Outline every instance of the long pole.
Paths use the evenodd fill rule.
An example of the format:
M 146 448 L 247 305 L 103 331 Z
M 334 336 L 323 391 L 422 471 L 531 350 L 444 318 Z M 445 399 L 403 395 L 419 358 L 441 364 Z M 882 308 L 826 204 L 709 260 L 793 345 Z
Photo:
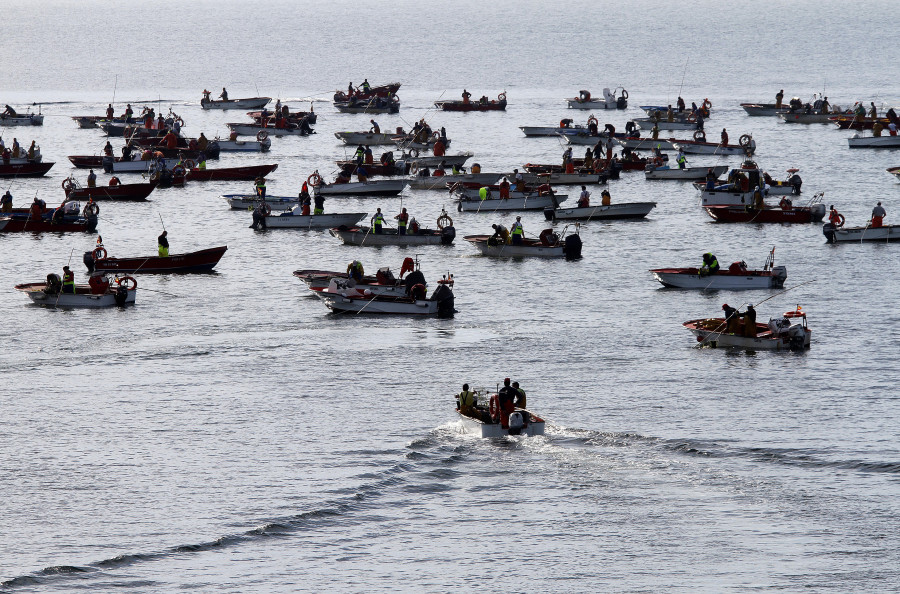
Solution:
M 68 267 L 69 266 L 71 262 L 71 258 L 74 252 L 74 246 L 70 252 L 70 254 L 66 267 Z M 55 308 L 58 304 L 59 299 L 62 293 L 62 288 L 61 286 L 60 291 L 57 295 L 57 299 L 54 305 Z M 65 272 L 64 275 L 65 277 Z
M 112 101 L 114 105 L 115 102 L 115 98 L 117 89 L 117 80 L 118 76 L 116 73 L 115 77 L 115 81 L 114 90 Z

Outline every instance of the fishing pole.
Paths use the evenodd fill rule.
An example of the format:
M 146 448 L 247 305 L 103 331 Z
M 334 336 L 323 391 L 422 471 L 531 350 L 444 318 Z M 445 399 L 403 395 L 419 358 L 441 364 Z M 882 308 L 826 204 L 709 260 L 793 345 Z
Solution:
M 74 252 L 74 246 L 70 252 L 70 255 L 67 264 L 64 268 L 68 268 L 71 262 L 71 258 Z M 61 286 L 60 291 L 57 295 L 57 298 L 54 306 L 55 308 L 58 304 L 59 299 L 63 291 Z M 64 271 L 64 275 L 65 277 L 65 273 Z
M 163 220 L 161 216 L 161 213 L 158 212 L 159 219 L 160 219 L 163 230 L 166 231 L 165 226 Z

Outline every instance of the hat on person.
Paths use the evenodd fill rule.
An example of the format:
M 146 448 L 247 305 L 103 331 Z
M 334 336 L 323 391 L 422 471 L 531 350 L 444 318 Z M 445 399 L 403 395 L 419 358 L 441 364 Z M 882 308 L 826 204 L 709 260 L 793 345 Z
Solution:
M 722 305 L 722 308 L 723 310 L 729 307 L 727 303 L 726 303 Z

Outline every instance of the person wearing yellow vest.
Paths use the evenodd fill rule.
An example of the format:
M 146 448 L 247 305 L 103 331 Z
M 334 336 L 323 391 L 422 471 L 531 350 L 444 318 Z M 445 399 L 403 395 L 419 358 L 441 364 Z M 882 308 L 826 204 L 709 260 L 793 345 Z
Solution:
M 260 176 L 256 178 L 255 185 L 257 196 L 260 200 L 265 200 L 266 190 L 266 181 L 264 177 Z
M 611 203 L 611 196 L 608 190 L 603 190 L 601 193 L 601 205 L 605 206 L 609 206 Z
M 359 260 L 355 260 L 348 265 L 347 270 L 348 278 L 356 281 L 361 282 L 363 278 L 364 274 L 364 269 L 362 264 Z
M 460 413 L 467 416 L 472 416 L 477 414 L 477 394 L 474 392 L 469 390 L 469 384 L 463 384 L 462 391 L 457 396 L 457 405 Z
M 516 221 L 512 226 L 511 233 L 512 245 L 522 245 L 524 237 L 524 230 L 521 221 L 521 216 L 517 216 Z
M 160 236 L 158 236 L 158 253 L 159 257 L 169 257 L 169 243 L 167 239 L 167 231 L 164 230 Z
M 488 187 L 484 186 L 482 186 L 479 190 L 479 197 L 481 201 L 483 201 L 489 198 L 490 198 L 490 191 Z
M 63 266 L 62 289 L 62 293 L 73 294 L 75 293 L 74 273 L 70 270 L 69 266 Z
M 384 217 L 382 213 L 380 208 L 377 208 L 377 212 L 371 219 L 374 234 L 382 234 L 382 226 L 384 223 Z
M 393 217 L 398 220 L 398 235 L 406 235 L 407 226 L 409 218 L 406 208 L 402 208 L 401 213 Z

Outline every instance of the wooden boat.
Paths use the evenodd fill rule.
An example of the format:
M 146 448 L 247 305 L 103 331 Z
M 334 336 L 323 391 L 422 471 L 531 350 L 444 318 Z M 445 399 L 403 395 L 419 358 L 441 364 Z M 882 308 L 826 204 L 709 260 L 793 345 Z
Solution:
M 802 179 L 798 174 L 799 170 L 795 168 L 787 169 L 788 177 L 784 180 L 775 180 L 768 173 L 761 171 L 755 162 L 748 159 L 743 162 L 740 167 L 731 170 L 727 178 L 710 181 L 698 181 L 693 184 L 701 193 L 701 205 L 739 205 L 748 204 L 753 201 L 755 188 L 765 185 L 767 195 L 800 195 L 802 186 Z M 727 181 L 735 179 L 738 172 L 747 181 L 740 184 Z
M 396 245 L 400 246 L 437 245 L 451 245 L 455 239 L 456 231 L 452 224 L 438 229 L 432 229 L 420 228 L 418 232 L 414 233 L 409 229 L 405 235 L 399 235 L 397 229 L 383 228 L 381 234 L 376 234 L 371 227 L 362 226 L 346 228 L 333 228 L 329 231 L 331 235 L 342 240 L 345 244 L 361 246 L 373 246 Z
M 268 165 L 258 165 L 237 167 L 210 169 L 203 169 L 193 168 L 187 171 L 186 178 L 189 181 L 205 182 L 206 181 L 252 181 L 261 176 L 265 177 L 278 168 L 278 164 L 272 164 Z
M 367 173 L 368 176 L 395 176 L 408 174 L 409 164 L 402 160 L 392 162 L 390 161 L 384 163 L 378 162 L 370 164 L 363 164 L 363 168 Z M 335 162 L 341 170 L 349 169 L 352 175 L 357 175 L 358 167 L 356 161 L 346 160 L 340 160 Z
M 27 162 L 15 164 L 17 163 L 4 164 L 0 161 L 0 177 L 40 177 L 44 175 L 56 164 L 52 162 Z
M 610 138 L 609 134 L 605 132 L 594 134 L 580 134 L 565 135 L 564 138 L 567 144 L 578 146 L 595 146 L 599 143 L 607 143 Z M 612 137 L 617 140 L 626 140 L 626 135 L 622 133 L 617 133 Z M 661 148 L 666 149 L 665 144 Z M 653 148 L 657 148 L 655 144 Z
M 830 120 L 835 123 L 839 129 L 868 130 L 872 130 L 876 121 L 882 124 L 884 130 L 886 130 L 891 121 L 887 117 L 877 118 L 863 117 L 844 115 L 831 117 Z
M 234 132 L 238 135 L 245 136 L 257 136 L 258 140 L 261 132 L 265 132 L 268 135 L 277 137 L 288 136 L 305 136 L 316 133 L 307 125 L 302 125 L 294 127 L 286 128 L 263 127 L 257 124 L 237 123 L 227 123 L 226 125 Z
M 322 290 L 330 288 L 334 282 L 338 289 L 355 289 L 359 291 L 368 291 L 372 294 L 379 294 L 401 296 L 407 296 L 412 287 L 419 283 L 427 288 L 427 281 L 412 257 L 405 257 L 400 270 L 400 278 L 395 277 L 388 266 L 379 268 L 376 275 L 364 275 L 359 279 L 351 280 L 348 272 L 313 270 L 296 270 L 293 274 L 305 283 L 310 290 Z M 411 274 L 403 278 L 407 271 Z
M 215 100 L 205 97 L 200 100 L 201 108 L 205 110 L 216 109 L 220 110 L 239 109 L 256 109 L 261 108 L 268 104 L 272 99 L 268 97 L 261 97 L 221 100 Z
M 782 104 L 780 107 L 773 103 L 764 104 L 756 103 L 740 103 L 741 107 L 746 111 L 748 115 L 753 117 L 774 116 L 788 112 L 790 108 L 786 104 Z
M 507 105 L 506 97 L 506 93 L 500 93 L 497 99 L 488 101 L 485 97 L 481 100 L 465 102 L 461 100 L 448 100 L 436 101 L 433 105 L 444 111 L 466 112 L 479 111 L 498 111 L 505 110 Z
M 67 199 L 83 201 L 93 200 L 128 201 L 145 201 L 157 186 L 157 182 L 129 184 L 122 184 L 111 186 L 86 187 L 78 185 L 72 178 L 68 178 L 63 184 Z
M 569 260 L 581 258 L 582 243 L 580 237 L 576 234 L 569 235 L 563 240 L 551 229 L 545 229 L 538 239 L 524 238 L 521 245 L 508 244 L 495 235 L 475 235 L 465 236 L 464 240 L 468 241 L 486 256 L 513 258 L 524 257 L 559 258 L 564 257 Z
M 704 179 L 710 172 L 717 177 L 728 171 L 728 165 L 719 165 L 711 167 L 686 167 L 682 169 L 676 168 L 671 168 L 667 165 L 659 166 L 648 164 L 645 169 L 645 178 L 648 180 L 670 180 L 691 181 Z
M 675 143 L 682 142 L 680 139 L 672 138 L 664 139 L 662 138 L 654 139 L 650 137 L 638 137 L 620 138 L 616 137 L 613 141 L 623 148 L 631 150 L 653 150 L 657 149 L 664 150 L 675 150 Z
M 43 125 L 44 116 L 40 114 L 20 114 L 15 116 L 11 116 L 6 114 L 0 114 L 0 126 L 10 127 L 17 126 L 39 126 Z
M 428 176 L 422 177 L 418 176 L 412 177 L 407 180 L 410 188 L 422 190 L 434 190 L 432 189 L 446 190 L 451 185 L 458 183 L 464 183 L 484 185 L 491 185 L 495 184 L 502 178 L 504 174 L 498 173 L 481 173 L 477 174 L 446 175 L 442 176 Z
M 628 92 L 623 87 L 617 87 L 612 93 L 609 88 L 603 88 L 603 98 L 593 98 L 588 90 L 581 90 L 578 97 L 567 99 L 568 108 L 585 110 L 590 109 L 627 109 Z
M 896 136 L 887 135 L 878 137 L 872 136 L 863 136 L 858 133 L 848 139 L 849 148 L 872 148 L 893 149 L 900 148 L 900 135 Z
M 649 270 L 657 280 L 666 287 L 684 289 L 717 290 L 768 289 L 783 287 L 787 274 L 785 266 L 774 266 L 774 247 L 766 260 L 762 270 L 750 270 L 743 261 L 733 262 L 727 269 L 723 268 L 710 275 L 700 275 L 699 268 L 666 268 Z
M 505 199 L 497 198 L 498 192 L 491 194 L 496 197 L 482 200 L 476 195 L 466 192 L 459 192 L 457 200 L 457 210 L 461 212 L 472 212 L 490 214 L 500 211 L 514 211 L 555 209 L 569 197 L 565 195 L 543 194 L 536 192 L 525 193 L 517 192 L 510 192 L 510 197 Z
M 452 276 L 448 279 L 442 279 L 429 298 L 424 298 L 424 286 L 420 297 L 365 293 L 354 289 L 319 290 L 314 292 L 333 313 L 356 313 L 425 316 L 437 316 L 443 318 L 452 318 L 456 311 L 454 307 L 454 296 L 452 290 L 453 281 Z
M 499 413 L 492 416 L 490 412 L 490 407 L 482 406 L 476 406 L 474 411 L 468 411 L 465 415 L 458 408 L 456 412 L 459 416 L 463 426 L 467 432 L 479 434 L 483 438 L 496 438 L 510 436 L 529 436 L 544 435 L 545 429 L 545 420 L 531 412 L 521 408 L 515 408 L 514 412 L 510 413 L 506 427 L 503 426 Z M 496 394 L 490 396 L 491 399 L 498 398 Z
M 575 173 L 554 172 L 546 173 L 534 173 L 528 172 L 522 174 L 523 181 L 528 185 L 541 185 L 545 184 L 558 185 L 592 185 L 605 184 L 610 177 L 608 173 L 597 173 L 591 170 L 576 170 Z M 513 175 L 507 173 L 507 179 L 513 179 Z
M 547 221 L 564 220 L 617 220 L 645 218 L 656 205 L 656 202 L 637 202 L 633 203 L 625 203 L 572 208 L 568 209 L 545 209 L 544 214 Z
M 165 273 L 189 273 L 210 272 L 216 265 L 227 250 L 227 246 L 221 246 L 183 254 L 173 254 L 167 257 L 152 256 L 125 258 L 107 257 L 105 248 L 97 248 L 92 252 L 84 252 L 84 262 L 90 272 L 98 271 L 102 272 L 158 274 Z
M 267 152 L 271 146 L 271 141 L 267 136 L 262 140 L 251 141 L 225 140 L 217 139 L 214 141 L 218 144 L 220 152 Z
M 314 111 L 312 102 L 310 102 L 310 111 L 306 112 L 299 109 L 295 111 L 289 110 L 285 117 L 282 111 L 282 116 L 290 123 L 299 124 L 304 120 L 311 125 L 317 123 L 317 115 Z M 266 125 L 269 127 L 274 127 L 277 120 L 275 112 L 266 110 L 261 111 L 249 111 L 246 115 L 255 121 L 255 123 L 262 125 L 264 114 L 266 118 Z M 283 104 L 282 109 L 287 106 Z
M 410 172 L 415 173 L 419 168 L 424 167 L 434 168 L 440 166 L 442 162 L 448 169 L 454 166 L 461 167 L 474 155 L 470 151 L 456 155 L 430 156 L 425 156 L 413 155 L 404 153 L 401 157 L 401 160 L 410 164 Z
M 110 159 L 114 162 L 129 161 L 132 159 L 125 159 L 122 157 L 106 157 L 102 155 L 74 155 L 67 157 L 74 167 L 82 169 L 86 168 L 101 169 L 103 168 L 104 159 Z
M 352 227 L 367 216 L 367 213 L 334 213 L 315 215 L 302 215 L 302 206 L 295 206 L 290 211 L 278 214 L 270 214 L 265 216 L 265 228 L 274 228 L 315 229 L 327 229 L 339 227 Z
M 862 227 L 845 227 L 837 228 L 831 223 L 826 223 L 823 227 L 823 232 L 829 243 L 870 242 L 883 242 L 888 243 L 896 241 L 900 241 L 900 225 L 884 225 L 880 227 L 873 227 L 869 225 Z
M 802 206 L 785 209 L 764 205 L 760 208 L 749 206 L 705 206 L 704 208 L 709 215 L 718 222 L 733 223 L 737 222 L 744 223 L 807 223 L 820 221 L 824 218 L 826 211 L 824 204 L 819 203 L 808 206 Z
M 358 182 L 354 182 L 342 184 L 321 184 L 312 186 L 314 191 L 315 195 L 332 196 L 358 196 L 362 197 L 371 196 L 394 196 L 398 195 L 405 189 L 407 184 L 406 180 L 375 180 L 377 181 Z
M 159 164 L 157 159 L 153 159 L 117 160 L 112 157 L 102 157 L 102 163 L 103 171 L 107 173 L 148 173 L 153 169 L 157 168 Z
M 726 325 L 724 318 L 711 318 L 692 320 L 682 325 L 695 335 L 700 345 L 713 348 L 722 347 L 733 347 L 751 350 L 772 350 L 779 351 L 810 349 L 811 331 L 808 327 L 806 314 L 799 310 L 786 312 L 781 319 L 771 319 L 768 324 L 756 323 L 756 337 L 725 333 Z
M 57 288 L 48 288 L 49 282 L 28 283 L 16 285 L 15 289 L 26 294 L 35 304 L 46 307 L 73 308 L 98 308 L 133 305 L 136 299 L 137 283 L 132 277 L 125 277 L 116 280 L 121 282 L 116 287 L 111 286 L 103 292 L 95 293 L 89 285 L 75 285 L 75 292 L 71 294 L 59 292 Z M 58 275 L 53 275 L 58 282 Z

